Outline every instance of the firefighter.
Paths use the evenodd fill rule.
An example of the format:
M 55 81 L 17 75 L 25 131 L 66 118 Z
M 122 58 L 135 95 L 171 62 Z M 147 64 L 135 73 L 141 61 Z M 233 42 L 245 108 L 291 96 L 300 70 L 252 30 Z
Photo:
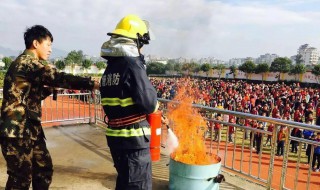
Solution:
M 108 127 L 106 133 L 107 143 L 110 149 L 114 164 L 118 174 L 116 185 L 116 190 L 141 189 L 148 190 L 152 190 L 151 156 L 150 158 L 150 127 L 145 116 L 158 110 L 157 94 L 155 89 L 147 77 L 145 67 L 145 61 L 140 51 L 144 45 L 149 44 L 150 36 L 148 22 L 141 20 L 137 15 L 127 15 L 119 21 L 116 27 L 109 35 L 110 39 L 103 44 L 101 50 L 101 57 L 107 60 L 107 66 L 101 79 L 100 91 L 103 108 L 106 115 Z
M 7 167 L 8 179 L 6 185 L 6 189 L 19 189 L 23 190 L 28 189 L 32 181 L 33 189 L 47 190 L 52 180 L 53 169 L 52 160 L 46 146 L 45 137 L 41 124 L 41 101 L 53 92 L 53 87 L 84 89 L 90 90 L 99 88 L 99 83 L 95 82 L 88 78 L 84 78 L 63 73 L 59 73 L 56 69 L 42 63 L 48 59 L 51 52 L 51 45 L 53 41 L 53 37 L 49 30 L 40 25 L 36 25 L 27 29 L 24 34 L 24 38 L 26 50 L 10 65 L 4 79 L 3 98 L 0 123 L 0 140 L 2 153 L 6 161 Z

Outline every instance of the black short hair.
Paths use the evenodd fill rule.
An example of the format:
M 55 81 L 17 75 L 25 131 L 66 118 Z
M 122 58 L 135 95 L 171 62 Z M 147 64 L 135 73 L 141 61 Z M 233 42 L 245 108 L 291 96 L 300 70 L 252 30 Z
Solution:
M 49 30 L 43 26 L 41 25 L 34 25 L 33 27 L 27 28 L 24 34 L 24 38 L 26 50 L 27 49 L 31 48 L 31 46 L 34 40 L 36 40 L 40 42 L 48 37 L 52 40 L 50 41 L 53 42 L 53 37 Z

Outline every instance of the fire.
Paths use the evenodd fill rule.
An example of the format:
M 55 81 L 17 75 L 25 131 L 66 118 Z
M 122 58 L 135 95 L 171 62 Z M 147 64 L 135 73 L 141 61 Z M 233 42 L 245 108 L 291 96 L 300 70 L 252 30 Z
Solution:
M 173 160 L 179 161 L 186 164 L 199 165 L 206 165 L 216 163 L 220 162 L 219 161 L 216 155 L 212 156 L 212 155 L 207 154 L 207 149 L 205 145 L 204 135 L 204 131 L 199 128 L 203 127 L 206 128 L 206 121 L 201 115 L 197 109 L 192 108 L 192 104 L 196 98 L 197 92 L 196 88 L 188 78 L 181 83 L 174 100 L 179 102 L 179 104 L 174 103 L 170 103 L 168 107 L 168 112 L 167 117 L 172 123 L 172 127 L 179 141 L 179 145 L 177 149 L 173 152 L 171 156 Z

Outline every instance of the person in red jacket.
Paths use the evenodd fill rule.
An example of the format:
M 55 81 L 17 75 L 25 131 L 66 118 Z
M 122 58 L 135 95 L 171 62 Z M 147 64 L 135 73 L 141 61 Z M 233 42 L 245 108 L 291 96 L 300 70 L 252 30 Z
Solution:
M 299 109 L 296 109 L 294 113 L 294 121 L 297 122 L 301 122 L 302 120 L 301 116 L 302 117 L 301 111 L 300 113 Z
M 253 149 L 255 149 L 256 145 L 256 132 L 252 131 L 250 131 L 250 146 L 251 144 Z M 252 124 L 251 126 L 252 128 L 256 128 L 258 127 L 258 123 L 257 120 L 252 120 Z M 252 141 L 252 144 L 251 143 Z
M 278 107 L 275 103 L 273 110 L 272 108 L 272 117 L 275 118 L 276 118 L 276 115 L 279 111 Z
M 262 137 L 263 134 L 260 132 L 256 132 L 255 136 L 256 146 L 256 153 L 259 154 L 261 149 L 261 145 Z M 259 121 L 257 129 L 263 130 L 263 124 L 264 123 L 260 122 Z
M 265 146 L 269 145 L 268 144 L 269 141 L 270 145 L 268 146 L 271 146 L 272 135 L 268 135 L 266 141 Z M 268 127 L 267 131 L 274 133 L 273 132 L 274 128 L 274 124 L 270 124 Z
M 302 132 L 299 128 L 295 127 L 297 128 L 293 128 L 291 132 L 291 136 L 294 137 L 302 138 Z M 297 153 L 298 141 L 291 140 L 291 152 L 293 153 Z
M 228 141 L 229 143 L 233 143 L 234 142 L 233 138 L 235 130 L 235 127 L 233 126 L 229 126 L 228 129 Z M 231 123 L 235 124 L 235 120 L 236 119 L 232 118 L 228 121 Z
M 214 141 L 216 141 L 220 142 L 221 138 L 221 129 L 222 125 L 221 127 L 222 124 L 218 123 L 215 123 L 214 126 L 215 135 L 214 137 Z M 217 114 L 216 119 L 216 120 L 221 121 L 222 121 L 222 119 L 221 114 Z
M 287 133 L 286 132 L 286 128 L 285 126 L 281 126 L 277 136 L 277 152 L 276 156 L 283 156 L 284 150 L 284 146 Z
M 318 125 L 319 127 L 320 123 L 320 101 L 317 105 L 316 110 L 316 125 Z

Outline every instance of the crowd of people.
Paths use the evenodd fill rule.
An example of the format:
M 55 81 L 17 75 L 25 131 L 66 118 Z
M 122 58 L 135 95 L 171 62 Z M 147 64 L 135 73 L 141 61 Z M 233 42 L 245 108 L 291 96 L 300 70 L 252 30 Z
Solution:
M 263 83 L 255 84 L 251 82 L 230 80 L 228 81 L 209 79 L 193 78 L 188 81 L 193 88 L 198 90 L 194 103 L 206 106 L 269 117 L 316 125 L 320 125 L 320 90 L 316 88 L 306 87 L 301 87 L 299 83 L 286 84 L 284 83 Z M 277 130 L 276 134 L 277 142 L 277 149 L 276 156 L 280 157 L 283 156 L 286 137 L 290 135 L 294 137 L 303 138 L 311 140 L 320 141 L 320 132 L 308 130 L 303 130 L 298 127 L 293 128 L 289 128 L 285 126 L 274 126 L 276 125 L 244 118 L 237 118 L 231 115 L 214 114 L 208 118 L 238 124 L 271 132 Z M 179 78 L 150 78 L 151 81 L 157 91 L 158 98 L 173 99 L 175 96 L 183 79 Z M 271 146 L 272 135 L 267 135 L 266 141 L 262 142 L 262 134 L 258 132 L 252 132 L 245 130 L 245 139 L 250 139 L 250 144 L 255 151 L 259 154 L 261 150 L 261 146 Z M 221 131 L 224 125 L 214 122 L 208 122 L 208 129 L 214 129 L 213 141 L 220 141 L 221 137 Z M 312 163 L 312 169 L 319 172 L 320 166 L 320 147 L 315 147 Z M 234 138 L 235 128 L 231 126 L 227 126 L 227 131 L 229 143 L 234 143 Z M 298 142 L 292 140 L 290 151 L 294 154 L 298 154 Z M 311 145 L 304 144 L 303 148 L 308 156 L 308 163 L 310 163 L 311 151 Z

